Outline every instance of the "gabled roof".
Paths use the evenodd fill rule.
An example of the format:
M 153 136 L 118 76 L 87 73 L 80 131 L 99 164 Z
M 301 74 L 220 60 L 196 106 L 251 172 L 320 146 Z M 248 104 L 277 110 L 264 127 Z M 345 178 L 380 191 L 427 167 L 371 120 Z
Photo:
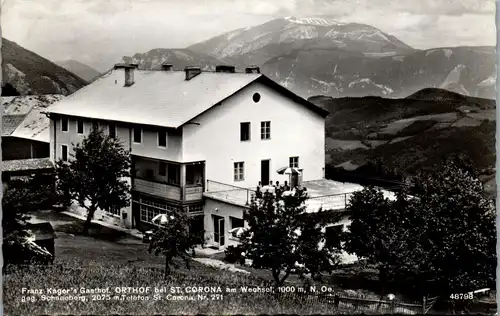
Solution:
M 49 129 L 50 121 L 45 114 L 41 113 L 51 104 L 62 99 L 64 95 L 26 95 L 28 96 L 2 97 L 3 114 L 2 117 L 2 136 L 10 136 L 50 143 L 50 136 Z
M 322 115 L 326 116 L 328 112 L 299 97 L 260 73 L 226 73 L 204 72 L 187 81 L 183 71 L 135 70 L 134 74 L 135 80 L 134 84 L 128 87 L 123 86 L 124 77 L 123 70 L 119 69 L 110 72 L 61 101 L 50 106 L 47 112 L 57 114 L 149 125 L 178 128 L 244 88 L 253 82 L 261 82 L 296 100 Z
M 29 114 L 25 116 L 23 120 L 12 133 L 10 136 L 15 137 L 37 141 L 43 142 L 50 143 L 50 133 L 49 129 L 50 125 L 50 119 L 42 112 L 46 110 L 45 108 L 33 108 Z

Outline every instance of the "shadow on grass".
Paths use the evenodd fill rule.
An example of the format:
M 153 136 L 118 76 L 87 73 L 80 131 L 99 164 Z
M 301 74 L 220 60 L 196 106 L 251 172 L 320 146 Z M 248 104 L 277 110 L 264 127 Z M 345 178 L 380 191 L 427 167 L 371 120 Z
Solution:
M 77 236 L 87 236 L 106 241 L 115 242 L 121 239 L 125 238 L 129 236 L 127 233 L 109 228 L 95 223 L 91 223 L 88 235 L 83 235 L 83 229 L 84 223 L 76 218 L 74 223 L 68 224 L 59 225 L 55 228 L 56 232 L 62 232 L 70 234 Z
M 84 221 L 61 213 L 49 210 L 43 210 L 45 211 L 40 211 L 30 214 L 33 219 L 48 221 L 52 223 L 56 232 L 62 232 L 78 236 L 84 236 L 83 231 Z M 120 231 L 100 225 L 92 222 L 87 236 L 101 240 L 115 242 L 129 236 L 126 232 Z

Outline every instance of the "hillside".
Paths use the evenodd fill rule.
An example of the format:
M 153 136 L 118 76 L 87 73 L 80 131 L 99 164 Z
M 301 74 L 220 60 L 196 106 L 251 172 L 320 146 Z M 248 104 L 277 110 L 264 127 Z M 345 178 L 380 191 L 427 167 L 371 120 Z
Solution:
M 395 170 L 405 175 L 411 175 L 422 169 L 432 169 L 435 163 L 454 153 L 464 153 L 472 159 L 478 168 L 484 170 L 485 179 L 492 180 L 487 170 L 495 167 L 495 101 L 470 97 L 439 89 L 426 89 L 402 99 L 386 99 L 379 97 L 345 98 L 334 98 L 322 96 L 310 97 L 310 101 L 326 109 L 332 114 L 327 117 L 326 128 L 327 160 L 328 165 L 341 167 L 345 170 L 352 171 L 370 161 L 382 160 L 384 165 L 391 170 Z
M 74 92 L 87 84 L 85 81 L 74 74 L 42 57 L 2 37 L 2 46 L 1 50 L 2 56 L 2 64 L 3 86 L 7 85 L 10 89 L 10 94 L 16 94 L 16 92 L 22 95 L 39 94 L 60 94 L 67 95 Z
M 173 64 L 175 70 L 181 70 L 187 66 L 199 66 L 204 70 L 214 69 L 215 65 L 220 64 L 226 64 L 226 62 L 210 56 L 206 54 L 194 52 L 188 49 L 169 49 L 157 48 L 144 53 L 137 53 L 131 57 L 127 56 L 124 56 L 122 61 L 128 63 L 137 63 L 141 69 L 161 69 L 161 63 L 168 63 Z
M 87 65 L 75 60 L 66 60 L 64 61 L 58 61 L 57 63 L 58 65 L 75 74 L 81 78 L 88 82 L 90 82 L 94 79 L 100 75 L 100 72 Z
M 374 95 L 394 98 L 403 97 L 424 88 L 443 88 L 467 95 L 489 98 L 495 98 L 496 62 L 495 47 L 455 47 L 420 50 L 413 49 L 395 37 L 369 25 L 354 23 L 342 23 L 326 17 L 297 18 L 290 17 L 275 19 L 260 25 L 235 30 L 187 47 L 191 50 L 225 60 L 240 67 L 250 64 L 260 65 L 263 73 L 304 97 L 320 94 L 337 97 Z

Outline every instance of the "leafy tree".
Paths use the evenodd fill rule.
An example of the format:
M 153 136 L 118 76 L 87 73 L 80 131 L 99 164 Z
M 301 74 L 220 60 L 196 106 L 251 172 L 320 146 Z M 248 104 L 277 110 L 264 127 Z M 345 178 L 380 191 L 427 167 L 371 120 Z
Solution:
M 351 216 L 352 223 L 346 240 L 345 249 L 378 264 L 380 269 L 380 279 L 383 285 L 390 280 L 397 280 L 413 287 L 415 294 L 445 296 L 452 293 L 465 293 L 481 287 L 491 287 L 495 280 L 496 253 L 495 209 L 493 203 L 483 197 L 483 186 L 470 162 L 461 157 L 453 156 L 442 164 L 439 172 L 429 173 L 422 173 L 412 179 L 410 187 L 399 192 L 396 201 L 385 199 L 379 190 L 368 188 L 354 195 L 348 206 Z
M 387 282 L 391 279 L 391 273 L 397 263 L 394 258 L 393 254 L 399 251 L 402 245 L 399 234 L 404 233 L 398 226 L 403 221 L 404 213 L 400 213 L 401 208 L 396 206 L 396 204 L 384 196 L 383 192 L 372 187 L 368 187 L 363 190 L 353 193 L 346 210 L 350 213 L 351 224 L 348 232 L 344 237 L 345 239 L 344 250 L 366 260 L 368 264 L 378 264 L 379 278 L 381 285 L 381 297 L 385 294 Z M 403 204 L 404 195 L 399 193 L 398 198 L 400 200 L 399 205 Z
M 4 187 L 2 205 L 2 217 L 3 239 L 2 251 L 5 263 L 22 263 L 34 261 L 48 261 L 53 257 L 47 250 L 37 245 L 32 241 L 29 240 L 30 235 L 26 228 L 27 222 L 30 218 L 28 212 L 35 210 L 40 201 L 40 193 L 33 190 L 32 179 L 27 181 L 17 180 L 10 181 L 8 185 Z
M 20 94 L 18 90 L 11 84 L 9 83 L 7 83 L 2 87 L 1 96 L 20 96 Z
M 185 211 L 181 210 L 178 210 L 164 215 L 168 217 L 168 221 L 156 230 L 151 239 L 148 251 L 157 255 L 161 254 L 165 256 L 165 279 L 170 273 L 170 266 L 178 267 L 173 258 L 180 257 L 185 263 L 187 268 L 189 269 L 189 261 L 191 257 L 189 252 L 193 252 L 196 245 L 202 243 L 202 239 L 190 233 L 189 224 L 189 219 Z
M 249 228 L 241 234 L 242 247 L 245 253 L 245 258 L 252 260 L 252 267 L 270 270 L 277 286 L 283 285 L 286 279 L 295 268 L 301 278 L 310 273 L 317 276 L 322 270 L 330 272 L 339 260 L 339 249 L 325 243 L 325 234 L 323 229 L 326 225 L 336 223 L 340 219 L 338 215 L 332 212 L 321 210 L 317 213 L 307 214 L 305 202 L 308 198 L 305 191 L 297 190 L 295 195 L 275 195 L 266 192 L 259 198 L 253 197 L 249 209 L 244 212 L 244 219 L 248 224 Z
M 496 254 L 496 234 L 495 219 L 496 215 L 494 203 L 484 197 L 483 183 L 478 178 L 478 172 L 467 158 L 460 156 L 453 156 L 442 164 L 437 174 L 427 173 L 419 174 L 414 180 L 410 191 L 416 198 L 408 200 L 408 214 L 414 213 L 413 225 L 408 227 L 412 250 L 407 249 L 406 260 L 399 263 L 397 273 L 412 280 L 420 290 L 438 295 L 447 295 L 453 293 L 465 293 L 479 288 L 495 286 Z M 426 255 L 420 258 L 419 253 Z
M 57 165 L 57 181 L 58 191 L 69 200 L 76 200 L 80 206 L 86 209 L 88 213 L 84 226 L 83 233 L 88 234 L 91 222 L 97 209 L 109 211 L 113 208 L 122 208 L 129 205 L 129 198 L 130 188 L 125 178 L 130 176 L 131 161 L 129 152 L 124 149 L 119 141 L 106 135 L 100 130 L 93 128 L 89 135 L 80 143 L 73 146 L 73 153 L 68 161 L 58 160 Z
M 32 201 L 33 201 L 31 192 L 26 187 L 26 182 L 19 180 L 14 180 L 4 187 L 2 205 L 2 225 L 4 238 L 6 238 L 12 233 L 22 230 L 25 226 L 30 217 L 28 213 L 32 208 Z

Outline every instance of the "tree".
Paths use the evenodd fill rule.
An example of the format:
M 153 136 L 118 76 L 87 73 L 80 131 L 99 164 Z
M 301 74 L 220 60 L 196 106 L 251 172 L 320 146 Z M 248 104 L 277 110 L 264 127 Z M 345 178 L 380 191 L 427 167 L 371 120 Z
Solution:
M 293 269 L 302 277 L 309 273 L 316 275 L 323 271 L 331 272 L 334 266 L 338 263 L 340 250 L 326 243 L 325 234 L 323 228 L 329 224 L 334 224 L 340 219 L 338 215 L 332 212 L 320 210 L 319 212 L 311 214 L 306 213 L 306 207 L 305 202 L 308 198 L 305 192 L 298 189 L 294 195 L 276 195 L 266 192 L 259 198 L 253 197 L 249 209 L 245 210 L 243 219 L 248 223 L 248 229 L 243 232 L 240 239 L 242 248 L 245 253 L 245 258 L 252 260 L 252 267 L 270 270 L 277 286 L 282 286 Z
M 34 186 L 30 183 L 34 180 L 32 178 L 27 181 L 17 180 L 10 181 L 8 186 L 4 187 L 2 205 L 2 218 L 3 240 L 2 249 L 5 263 L 25 263 L 34 261 L 50 261 L 52 255 L 45 249 L 39 246 L 29 239 L 31 235 L 26 228 L 27 223 L 30 218 L 28 212 L 34 210 L 40 202 L 40 193 L 33 190 Z
M 165 256 L 165 279 L 170 273 L 170 266 L 178 267 L 174 260 L 175 257 L 180 257 L 185 263 L 187 268 L 189 269 L 189 261 L 191 257 L 188 253 L 194 251 L 195 246 L 202 243 L 202 240 L 198 237 L 190 234 L 189 223 L 189 219 L 185 211 L 181 210 L 172 211 L 170 214 L 165 214 L 168 218 L 167 222 L 156 230 L 151 239 L 148 251 L 157 255 L 161 254 Z
M 465 158 L 453 156 L 443 163 L 436 173 L 423 172 L 413 178 L 410 187 L 399 192 L 396 200 L 390 201 L 384 198 L 381 192 L 375 189 L 367 189 L 353 195 L 348 207 L 352 220 L 350 231 L 346 236 L 346 250 L 379 264 L 382 284 L 390 280 L 396 280 L 414 288 L 414 294 L 444 296 L 454 293 L 465 293 L 481 287 L 491 287 L 495 280 L 496 255 L 495 210 L 493 203 L 483 197 L 483 185 L 477 177 L 477 172 Z
M 344 250 L 350 253 L 354 253 L 360 258 L 364 259 L 370 264 L 377 264 L 379 272 L 379 279 L 381 286 L 381 298 L 385 293 L 387 283 L 391 278 L 391 273 L 397 263 L 396 259 L 393 255 L 399 251 L 404 244 L 401 243 L 401 234 L 405 233 L 398 226 L 403 221 L 404 213 L 399 212 L 402 208 L 397 206 L 395 203 L 384 196 L 383 192 L 372 187 L 368 187 L 363 190 L 353 193 L 346 210 L 350 214 L 351 224 L 348 232 L 344 236 L 345 239 Z M 398 194 L 399 206 L 404 203 L 404 194 Z
M 7 83 L 2 87 L 1 96 L 20 96 L 20 94 L 18 90 L 11 84 L 9 83 Z
M 124 149 L 119 141 L 106 135 L 100 130 L 93 128 L 89 135 L 80 143 L 73 145 L 73 153 L 68 161 L 58 160 L 57 165 L 57 182 L 58 190 L 66 199 L 76 200 L 80 206 L 86 209 L 88 213 L 84 226 L 83 233 L 88 234 L 91 222 L 97 209 L 109 211 L 113 208 L 122 208 L 129 205 L 130 188 L 125 178 L 130 176 L 131 161 L 129 152 Z
M 497 261 L 496 256 L 496 229 L 495 225 L 496 213 L 494 202 L 484 198 L 484 188 L 477 171 L 466 157 L 454 155 L 442 163 L 438 173 L 421 173 L 414 180 L 410 191 L 416 198 L 409 200 L 408 213 L 414 213 L 414 227 L 408 227 L 412 243 L 413 251 L 407 251 L 409 259 L 398 267 L 397 273 L 413 281 L 421 291 L 444 296 L 454 293 L 464 293 L 481 288 L 494 286 Z M 425 254 L 425 257 L 416 257 L 417 253 Z

